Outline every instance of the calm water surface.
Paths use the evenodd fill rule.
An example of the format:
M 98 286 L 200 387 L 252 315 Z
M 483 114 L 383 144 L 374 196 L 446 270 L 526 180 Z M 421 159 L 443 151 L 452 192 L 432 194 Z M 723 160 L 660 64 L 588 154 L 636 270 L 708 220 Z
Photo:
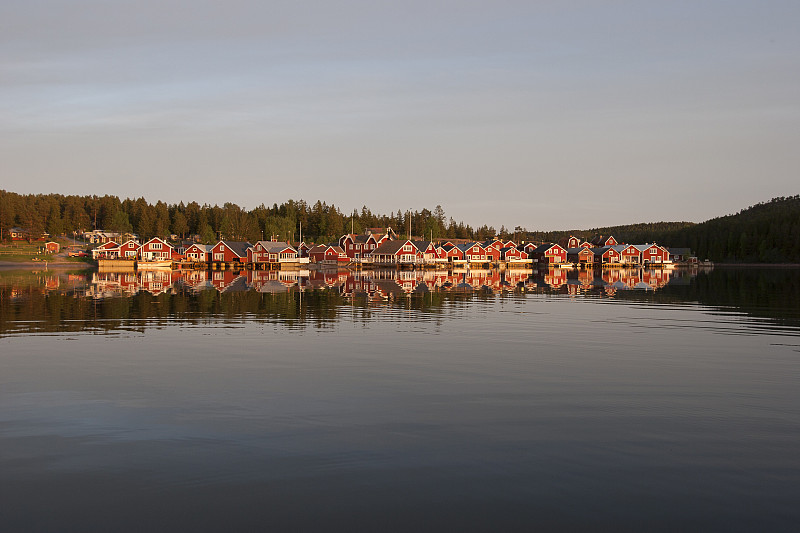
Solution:
M 519 273 L 282 273 L 184 273 L 0 272 L 0 527 L 3 531 L 438 530 L 795 531 L 800 515 L 800 270 L 716 270 L 708 272 Z

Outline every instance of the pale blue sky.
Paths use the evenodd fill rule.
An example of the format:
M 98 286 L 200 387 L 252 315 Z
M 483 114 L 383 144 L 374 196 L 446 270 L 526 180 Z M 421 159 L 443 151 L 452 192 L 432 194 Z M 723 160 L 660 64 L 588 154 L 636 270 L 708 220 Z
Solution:
M 800 1 L 721 1 L 331 2 L 3 0 L 0 11 L 0 188 L 22 193 L 107 194 L 169 201 L 232 202 L 248 207 L 293 199 L 324 200 L 347 211 L 365 204 L 379 212 L 442 205 L 456 220 L 539 229 L 579 228 L 657 220 L 699 220 L 727 214 L 768 198 L 800 193 Z

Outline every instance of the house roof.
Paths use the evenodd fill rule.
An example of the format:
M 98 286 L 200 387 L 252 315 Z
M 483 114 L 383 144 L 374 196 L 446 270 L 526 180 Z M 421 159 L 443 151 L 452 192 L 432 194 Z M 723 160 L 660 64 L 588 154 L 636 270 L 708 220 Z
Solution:
M 596 255 L 600 256 L 604 255 L 607 251 L 612 250 L 616 252 L 612 246 L 603 246 L 601 247 L 591 248 L 591 251 Z
M 403 248 L 403 246 L 411 241 L 405 240 L 390 240 L 385 242 L 372 251 L 372 256 L 379 255 L 394 255 Z
M 457 244 L 456 247 L 465 253 L 473 247 L 477 245 L 478 246 L 483 250 L 484 250 L 484 248 L 480 243 L 476 242 L 471 242 L 469 243 Z
M 553 243 L 545 243 L 541 245 L 532 250 L 532 253 L 543 253 L 552 248 L 560 245 Z
M 243 258 L 247 256 L 247 249 L 252 246 L 249 242 L 235 241 L 227 241 L 223 240 L 222 243 L 226 246 L 238 256 Z
M 286 242 L 282 241 L 257 241 L 256 244 L 260 244 L 268 253 L 279 253 L 287 249 L 290 249 L 296 253 L 296 249 Z
M 612 236 L 614 235 L 602 236 L 604 235 L 596 235 L 590 242 L 594 244 L 603 245 L 604 245 L 606 241 L 613 238 L 616 242 L 618 240 Z

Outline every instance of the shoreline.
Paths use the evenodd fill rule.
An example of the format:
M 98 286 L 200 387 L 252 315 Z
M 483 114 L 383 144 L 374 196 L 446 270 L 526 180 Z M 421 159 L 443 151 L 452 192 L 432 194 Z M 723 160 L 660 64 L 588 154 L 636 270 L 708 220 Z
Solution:
M 83 270 L 94 268 L 97 266 L 86 263 L 81 263 L 57 261 L 53 262 L 47 261 L 36 262 L 32 261 L 22 261 L 18 262 L 12 261 L 0 261 L 0 269 L 7 270 L 20 269 L 18 270 L 39 269 L 44 269 L 59 268 L 57 269 L 73 268 Z

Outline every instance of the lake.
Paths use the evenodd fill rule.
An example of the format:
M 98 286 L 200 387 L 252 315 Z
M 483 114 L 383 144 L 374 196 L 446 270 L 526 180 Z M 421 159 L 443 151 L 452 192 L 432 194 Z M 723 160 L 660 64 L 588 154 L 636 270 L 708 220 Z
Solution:
M 547 271 L 395 272 L 193 272 L 1 271 L 0 280 L 0 528 L 4 531 L 309 531 L 526 531 L 530 530 L 699 531 L 795 531 L 800 514 L 800 269 L 719 268 L 712 270 Z

